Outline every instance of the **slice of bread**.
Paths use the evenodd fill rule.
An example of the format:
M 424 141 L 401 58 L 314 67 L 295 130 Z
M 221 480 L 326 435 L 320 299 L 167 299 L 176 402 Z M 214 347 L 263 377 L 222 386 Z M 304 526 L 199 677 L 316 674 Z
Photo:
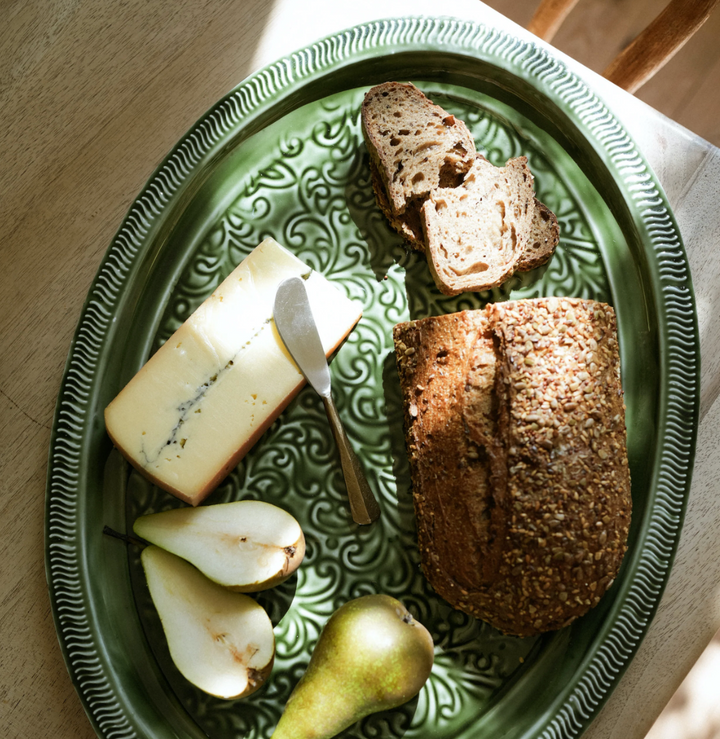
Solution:
M 553 212 L 536 198 L 535 203 L 535 209 L 531 226 L 530 234 L 516 266 L 516 272 L 526 272 L 541 266 L 550 260 L 559 242 L 560 232 L 557 218 Z
M 392 212 L 388 198 L 380 174 L 374 161 L 370 159 L 370 165 L 371 181 L 378 206 L 392 227 L 402 235 L 412 249 L 425 253 L 425 244 L 419 209 L 413 204 L 407 208 L 403 214 L 395 216 Z
M 386 82 L 366 92 L 361 111 L 362 128 L 367 147 L 381 180 L 391 214 L 396 217 L 402 215 L 412 201 L 426 198 L 435 188 L 457 186 L 474 162 L 476 153 L 474 141 L 466 125 L 429 100 L 420 90 L 410 83 Z
M 435 591 L 457 609 L 484 620 L 505 633 L 526 637 L 563 627 L 595 606 L 616 577 L 626 550 L 632 503 L 626 445 L 625 418 L 615 315 L 611 306 L 593 301 L 565 298 L 545 298 L 494 304 L 481 311 L 467 311 L 398 324 L 394 330 L 422 569 Z
M 550 260 L 559 241 L 559 228 L 556 216 L 535 198 L 532 177 L 525 156 L 509 160 L 505 167 L 496 168 L 475 151 L 474 142 L 464 123 L 433 103 L 412 84 L 388 82 L 371 89 L 364 98 L 361 116 L 363 133 L 370 156 L 371 181 L 378 205 L 392 227 L 402 235 L 413 250 L 425 252 L 437 288 L 446 295 L 455 295 L 465 291 L 484 291 L 503 283 L 515 273 L 534 269 Z
M 545 264 L 552 256 L 559 242 L 559 225 L 555 214 L 536 198 L 530 235 L 517 263 L 516 272 L 526 272 Z M 420 212 L 416 206 L 410 207 L 400 216 L 393 216 L 377 167 L 371 159 L 370 163 L 371 181 L 378 206 L 392 227 L 402 235 L 412 249 L 425 253 L 426 248 Z
M 516 272 L 526 272 L 545 264 L 552 256 L 559 242 L 559 225 L 555 214 L 536 198 L 530 235 L 516 265 Z M 401 216 L 393 216 L 381 178 L 372 159 L 370 163 L 371 181 L 378 206 L 392 227 L 402 235 L 413 250 L 426 253 L 426 247 L 420 213 L 417 207 L 409 207 Z
M 487 290 L 504 282 L 514 273 L 529 241 L 536 209 L 532 174 L 528 168 L 526 156 L 508 160 L 506 167 L 496 167 L 479 155 L 460 186 L 452 188 L 439 188 L 430 193 L 421 210 L 428 262 L 438 289 L 445 294 L 454 295 L 467 291 Z

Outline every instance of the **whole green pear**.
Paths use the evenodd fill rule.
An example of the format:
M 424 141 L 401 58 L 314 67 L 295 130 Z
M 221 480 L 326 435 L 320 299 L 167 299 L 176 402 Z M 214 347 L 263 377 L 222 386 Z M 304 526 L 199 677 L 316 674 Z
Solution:
M 427 629 L 414 619 L 402 603 L 388 595 L 368 595 L 347 602 L 332 615 L 323 630 L 313 652 L 309 666 L 290 697 L 272 739 L 329 739 L 368 714 L 397 707 L 416 696 L 430 675 L 434 656 L 433 641 Z

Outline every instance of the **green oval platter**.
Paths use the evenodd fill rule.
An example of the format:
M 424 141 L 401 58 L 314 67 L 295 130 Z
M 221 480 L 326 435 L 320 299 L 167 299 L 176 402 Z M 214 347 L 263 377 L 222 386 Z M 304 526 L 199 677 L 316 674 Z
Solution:
M 371 591 L 400 598 L 433 635 L 437 654 L 431 678 L 416 699 L 396 710 L 373 715 L 346 730 L 343 737 L 576 738 L 588 726 L 628 665 L 652 618 L 672 565 L 690 482 L 698 414 L 699 354 L 697 323 L 688 263 L 672 213 L 654 175 L 611 110 L 549 51 L 490 28 L 454 19 L 401 18 L 355 27 L 284 58 L 245 80 L 199 120 L 166 158 L 135 201 L 111 244 L 91 288 L 72 344 L 55 416 L 47 483 L 46 565 L 55 623 L 70 674 L 99 737 L 269 738 L 290 692 L 303 672 L 322 626 L 334 609 L 347 600 Z M 453 609 L 433 593 L 419 570 L 399 389 L 391 343 L 391 327 L 401 320 L 483 306 L 485 302 L 543 295 L 595 298 L 612 303 L 618 315 L 634 508 L 629 548 L 621 573 L 598 607 L 562 631 L 531 639 L 510 638 Z M 136 516 L 181 504 L 134 473 L 113 448 L 104 430 L 103 410 L 116 393 L 229 272 L 265 237 L 270 235 L 363 304 L 363 318 L 332 362 L 333 385 L 342 416 L 380 502 L 383 516 L 372 527 L 356 527 L 350 517 L 332 438 L 318 397 L 305 388 L 206 503 L 248 498 L 268 500 L 294 513 L 305 530 L 309 552 L 296 577 L 259 597 L 275 625 L 277 656 L 272 677 L 261 690 L 244 700 L 222 701 L 195 690 L 174 668 L 139 565 L 139 552 L 102 534 L 104 524 L 128 532 Z M 375 205 L 358 116 L 364 90 L 386 80 L 412 80 L 434 100 L 467 123 L 481 151 L 498 166 L 511 156 L 528 155 L 539 198 L 559 216 L 562 237 L 551 263 L 488 293 L 445 297 L 436 290 L 422 256 L 407 251 Z

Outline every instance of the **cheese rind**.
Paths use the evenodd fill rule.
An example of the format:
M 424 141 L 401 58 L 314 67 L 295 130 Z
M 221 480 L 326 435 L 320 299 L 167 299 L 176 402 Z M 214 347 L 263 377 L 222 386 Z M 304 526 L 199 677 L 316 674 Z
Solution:
M 156 352 L 104 411 L 107 431 L 114 444 L 135 467 L 156 484 L 192 505 L 197 505 L 224 479 L 299 391 L 305 381 L 280 338 L 272 318 L 276 287 L 288 277 L 300 276 L 306 278 L 306 288 L 324 350 L 329 356 L 362 316 L 360 306 L 343 295 L 336 287 L 270 238 L 265 240 L 230 274 L 216 290 Z

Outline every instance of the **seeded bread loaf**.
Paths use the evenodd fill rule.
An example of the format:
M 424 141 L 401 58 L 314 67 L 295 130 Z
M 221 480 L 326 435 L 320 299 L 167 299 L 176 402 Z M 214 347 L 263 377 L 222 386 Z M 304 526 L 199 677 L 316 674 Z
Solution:
M 630 486 L 625 439 L 624 411 L 614 311 L 607 305 L 590 301 L 551 298 L 490 305 L 485 311 L 470 311 L 396 325 L 394 337 L 405 411 L 406 437 L 423 570 L 435 590 L 454 607 L 485 620 L 505 633 L 526 637 L 565 626 L 595 606 L 617 575 L 626 547 L 631 508 Z
M 474 141 L 465 124 L 429 100 L 420 90 L 410 83 L 387 82 L 372 88 L 365 96 L 361 111 L 362 130 L 370 156 L 380 177 L 391 214 L 397 216 L 403 214 L 412 201 L 425 198 L 434 188 L 458 185 L 472 165 L 476 154 Z

